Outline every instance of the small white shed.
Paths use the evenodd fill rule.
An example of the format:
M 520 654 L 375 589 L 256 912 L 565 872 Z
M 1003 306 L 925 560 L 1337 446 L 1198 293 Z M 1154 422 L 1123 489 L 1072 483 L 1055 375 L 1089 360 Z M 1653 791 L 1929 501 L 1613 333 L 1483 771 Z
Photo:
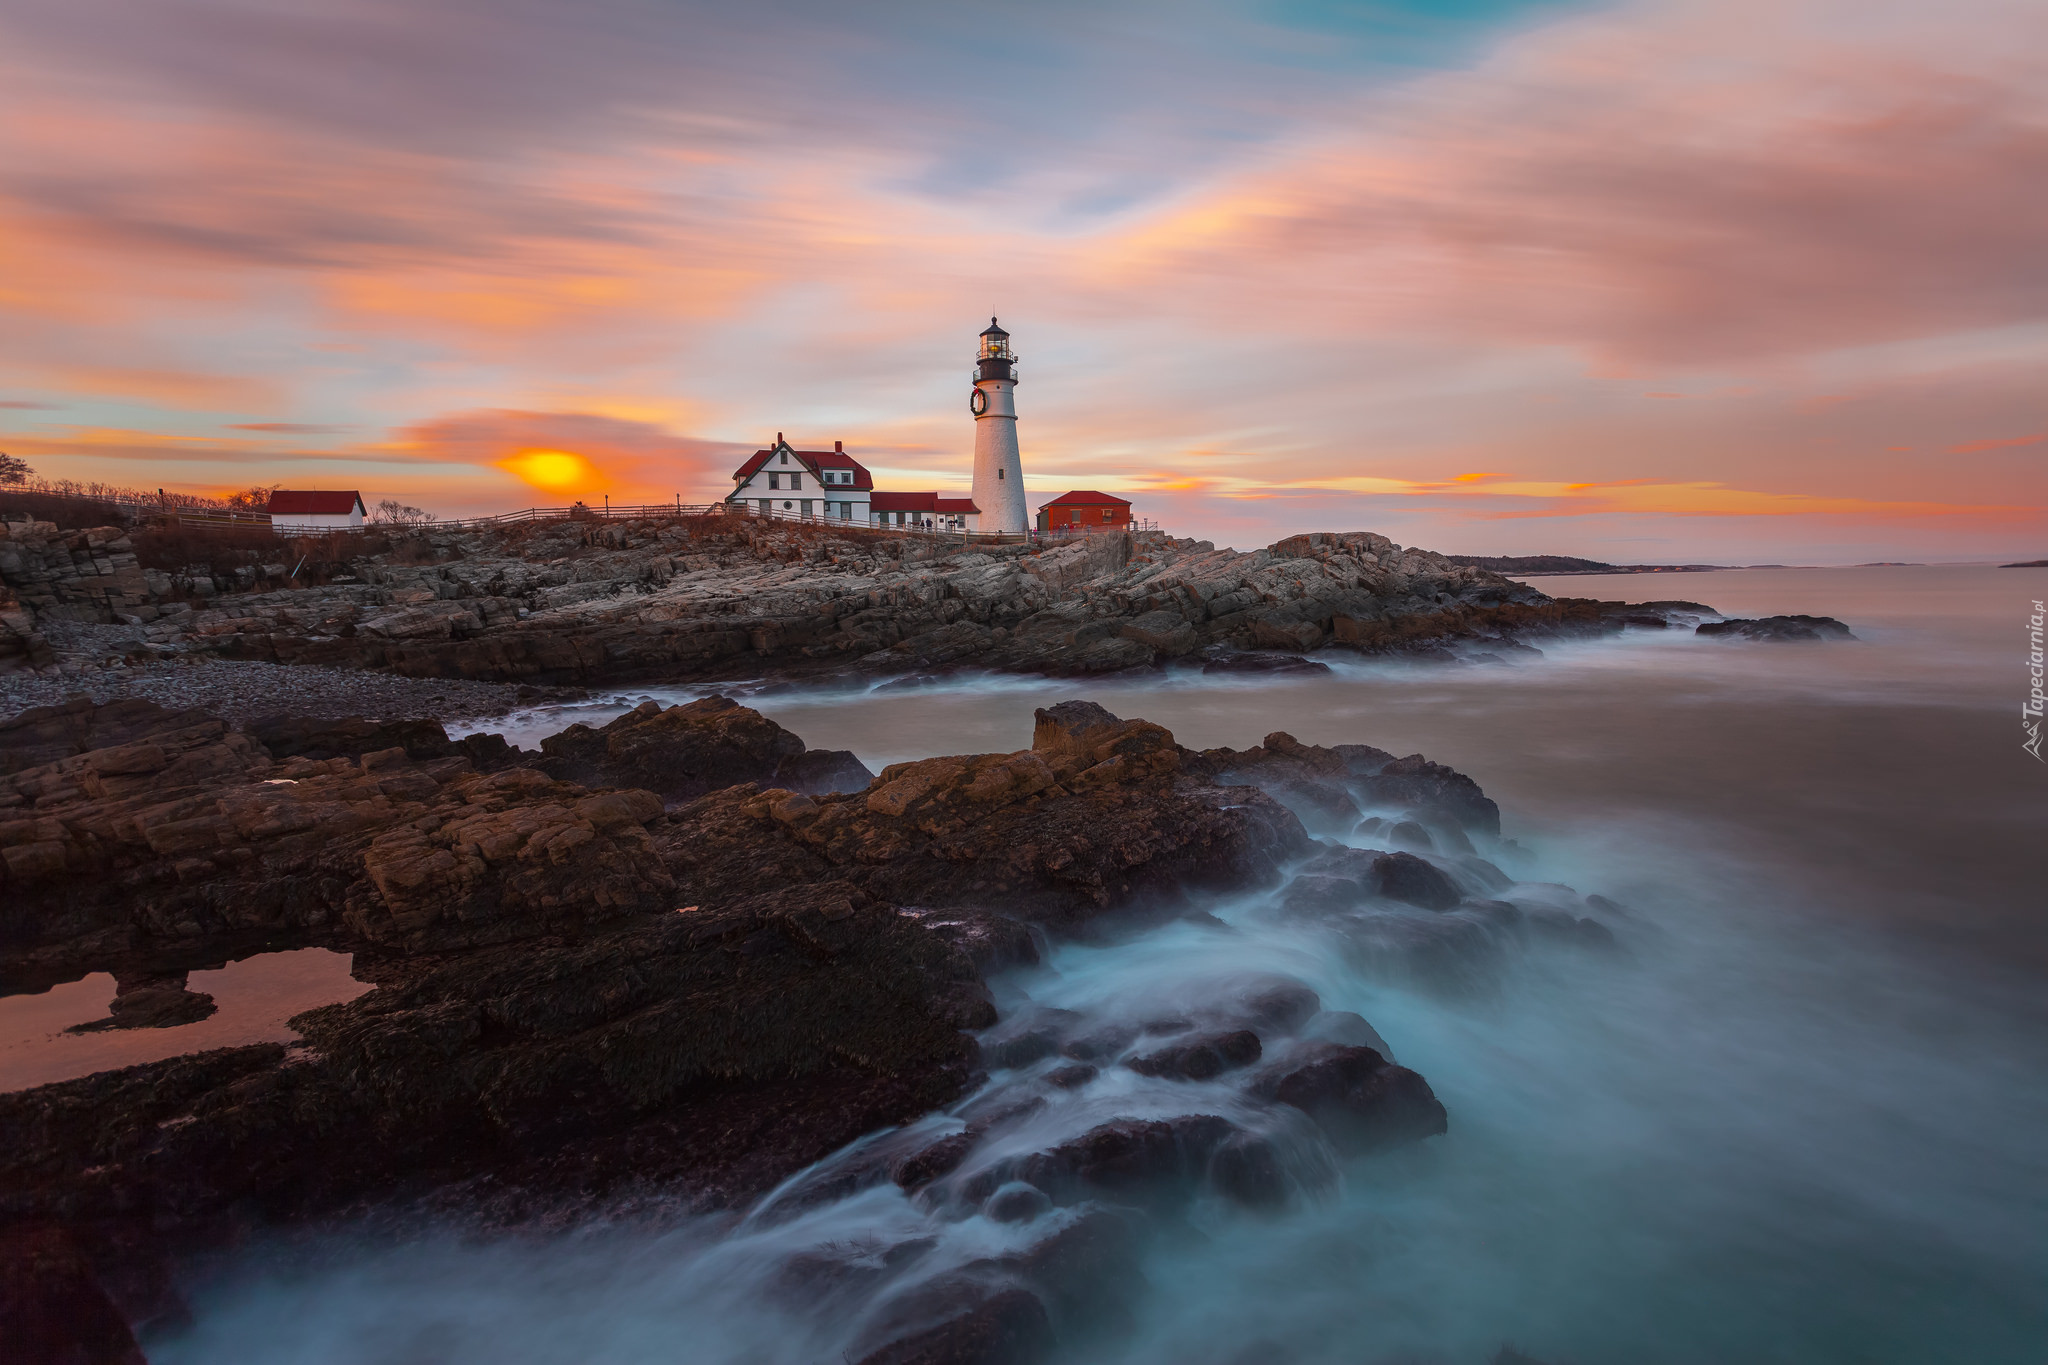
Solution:
M 356 530 L 363 526 L 366 512 L 358 491 L 308 490 L 278 490 L 273 491 L 268 506 L 272 529 L 279 533 Z

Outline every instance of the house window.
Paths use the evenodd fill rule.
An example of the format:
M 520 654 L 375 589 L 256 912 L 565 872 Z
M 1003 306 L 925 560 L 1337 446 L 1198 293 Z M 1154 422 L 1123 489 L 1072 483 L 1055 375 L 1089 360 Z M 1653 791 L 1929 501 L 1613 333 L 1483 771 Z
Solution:
M 788 486 L 791 491 L 800 490 L 801 486 L 801 475 L 793 472 L 788 477 L 790 482 Z
M 1102 511 L 1102 519 L 1109 522 L 1113 517 L 1113 509 L 1105 507 Z
M 780 453 L 779 459 L 779 463 L 786 466 L 789 462 L 789 452 L 785 450 Z

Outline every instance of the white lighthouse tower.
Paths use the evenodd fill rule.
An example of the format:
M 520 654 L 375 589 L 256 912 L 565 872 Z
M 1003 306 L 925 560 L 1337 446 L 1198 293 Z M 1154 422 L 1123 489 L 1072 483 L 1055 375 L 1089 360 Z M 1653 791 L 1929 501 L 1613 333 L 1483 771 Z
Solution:
M 980 334 L 980 347 L 970 406 L 976 420 L 976 433 L 972 499 L 980 514 L 980 530 L 1022 534 L 1028 526 L 1015 408 L 1016 358 L 1009 345 L 1009 336 L 992 316 L 991 325 Z

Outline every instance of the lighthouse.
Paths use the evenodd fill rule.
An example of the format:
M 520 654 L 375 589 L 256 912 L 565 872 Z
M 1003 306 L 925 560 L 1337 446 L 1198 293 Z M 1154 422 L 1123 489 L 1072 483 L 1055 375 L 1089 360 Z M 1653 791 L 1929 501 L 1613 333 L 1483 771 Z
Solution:
M 972 500 L 980 512 L 980 530 L 1015 534 L 1024 532 L 1028 524 L 1018 439 L 1014 392 L 1017 382 L 1015 356 L 1010 347 L 1009 336 L 992 316 L 990 326 L 982 332 L 970 405 L 976 421 L 976 432 Z

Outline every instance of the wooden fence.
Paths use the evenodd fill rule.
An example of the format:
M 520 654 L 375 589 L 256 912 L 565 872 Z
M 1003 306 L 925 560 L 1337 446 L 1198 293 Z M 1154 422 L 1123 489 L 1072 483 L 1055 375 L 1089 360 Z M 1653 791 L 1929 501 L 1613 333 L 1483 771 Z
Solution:
M 414 522 L 365 522 L 359 530 L 392 532 L 477 529 L 550 521 L 627 521 L 722 516 L 808 525 L 829 529 L 874 531 L 936 539 L 952 543 L 1017 544 L 1027 542 L 1057 542 L 1110 531 L 1148 531 L 1158 529 L 1152 521 L 1136 522 L 1127 527 L 1065 527 L 1045 532 L 1008 533 L 938 529 L 914 525 L 883 524 L 776 509 L 765 511 L 747 503 L 683 504 L 678 501 L 660 504 L 576 504 L 565 507 L 531 508 L 495 515 Z M 275 530 L 268 512 L 186 507 L 149 501 L 95 498 L 99 501 L 143 520 L 172 525 L 260 532 Z M 291 538 L 347 534 L 353 528 L 276 531 Z

